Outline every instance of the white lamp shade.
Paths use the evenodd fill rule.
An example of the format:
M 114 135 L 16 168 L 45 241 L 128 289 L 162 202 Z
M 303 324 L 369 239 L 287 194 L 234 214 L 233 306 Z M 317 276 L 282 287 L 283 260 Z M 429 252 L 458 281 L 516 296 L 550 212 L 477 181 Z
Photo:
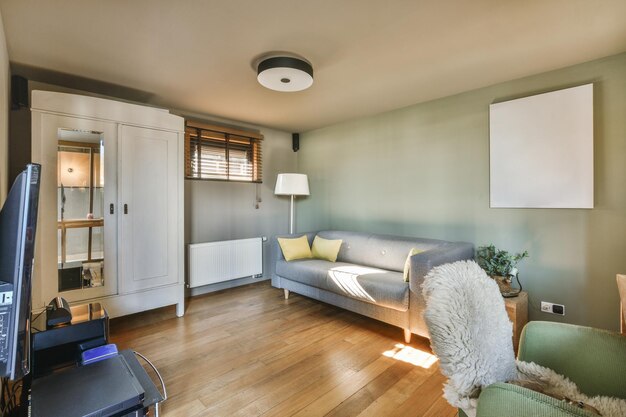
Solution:
M 297 69 L 285 67 L 269 68 L 258 74 L 257 79 L 260 84 L 269 89 L 277 91 L 290 92 L 302 91 L 310 87 L 313 83 L 313 77 L 305 72 Z
M 309 196 L 309 188 L 308 179 L 306 174 L 288 173 L 278 174 L 275 189 L 275 195 L 302 195 Z
M 261 85 L 269 89 L 277 91 L 288 92 L 300 91 L 309 88 L 313 82 L 313 68 L 309 62 L 300 58 L 289 56 L 273 56 L 265 59 L 258 63 L 257 70 L 257 79 Z

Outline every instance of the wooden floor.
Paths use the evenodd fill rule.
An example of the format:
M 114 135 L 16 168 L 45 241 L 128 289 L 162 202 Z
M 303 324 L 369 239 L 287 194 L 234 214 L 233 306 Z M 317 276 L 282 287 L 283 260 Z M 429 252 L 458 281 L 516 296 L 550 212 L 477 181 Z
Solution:
M 457 414 L 441 396 L 444 379 L 425 339 L 414 337 L 410 346 L 403 346 L 403 330 L 292 293 L 290 300 L 284 300 L 283 292 L 264 282 L 188 299 L 185 317 L 176 319 L 173 307 L 112 320 L 111 339 L 121 348 L 131 348 L 149 357 L 164 376 L 169 396 L 161 414 L 167 417 L 220 416 L 403 416 L 451 417 Z

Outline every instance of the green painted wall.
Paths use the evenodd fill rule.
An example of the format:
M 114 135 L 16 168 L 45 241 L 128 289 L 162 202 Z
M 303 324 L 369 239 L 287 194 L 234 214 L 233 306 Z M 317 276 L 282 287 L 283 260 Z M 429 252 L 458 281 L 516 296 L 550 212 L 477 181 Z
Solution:
M 298 154 L 298 169 L 310 177 L 311 196 L 298 202 L 298 230 L 339 229 L 467 241 L 479 245 L 492 242 L 498 246 L 515 251 L 527 249 L 532 257 L 520 266 L 522 283 L 531 295 L 530 318 L 562 321 L 617 330 L 619 321 L 619 301 L 615 281 L 615 273 L 626 273 L 626 53 L 615 56 L 505 83 L 305 133 Z M 491 103 L 582 84 L 590 82 L 595 84 L 595 208 L 591 210 L 571 209 L 489 209 L 489 107 Z M 540 300 L 566 304 L 565 318 L 540 312 Z

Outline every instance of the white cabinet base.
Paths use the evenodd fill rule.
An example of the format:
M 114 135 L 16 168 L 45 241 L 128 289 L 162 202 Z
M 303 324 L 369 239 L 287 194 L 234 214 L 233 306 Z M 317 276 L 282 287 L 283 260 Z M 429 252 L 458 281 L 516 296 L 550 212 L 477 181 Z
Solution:
M 70 303 L 70 305 L 78 305 L 90 303 L 101 303 L 107 312 L 110 318 L 114 318 L 160 308 L 171 306 L 176 306 L 176 317 L 183 317 L 185 310 L 185 288 L 184 284 L 175 284 L 138 292 L 96 298 Z M 33 315 L 41 313 L 45 309 L 39 308 L 33 308 Z
M 174 305 L 176 305 L 176 315 L 181 318 L 184 313 L 184 297 L 185 291 L 184 284 L 176 284 L 155 288 L 148 290 L 90 300 L 100 302 L 108 312 L 110 318 L 113 318 L 137 313 L 148 310 Z

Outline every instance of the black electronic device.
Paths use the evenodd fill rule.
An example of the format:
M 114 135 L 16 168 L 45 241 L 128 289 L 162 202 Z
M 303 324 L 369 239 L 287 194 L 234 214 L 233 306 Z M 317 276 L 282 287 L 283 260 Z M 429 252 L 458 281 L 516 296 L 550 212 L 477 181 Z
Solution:
M 30 322 L 31 300 L 31 278 L 33 262 L 38 205 L 41 166 L 37 164 L 29 164 L 23 172 L 19 174 L 10 190 L 0 214 L 0 376 L 16 380 L 29 373 L 30 369 Z
M 105 360 L 82 366 L 72 368 L 40 378 L 34 380 L 32 384 L 31 399 L 31 413 L 33 417 L 97 417 L 117 416 L 142 409 L 145 391 L 141 384 L 135 376 L 128 362 L 121 354 Z
M 299 133 L 292 133 L 292 148 L 294 152 L 297 152 L 299 150 L 300 146 L 300 137 Z
M 18 75 L 13 75 L 11 78 L 11 105 L 12 109 L 16 110 L 22 107 L 29 107 L 28 79 Z
M 49 304 L 46 313 L 46 325 L 48 328 L 71 323 L 72 319 L 72 315 L 69 304 L 63 297 L 57 296 Z

